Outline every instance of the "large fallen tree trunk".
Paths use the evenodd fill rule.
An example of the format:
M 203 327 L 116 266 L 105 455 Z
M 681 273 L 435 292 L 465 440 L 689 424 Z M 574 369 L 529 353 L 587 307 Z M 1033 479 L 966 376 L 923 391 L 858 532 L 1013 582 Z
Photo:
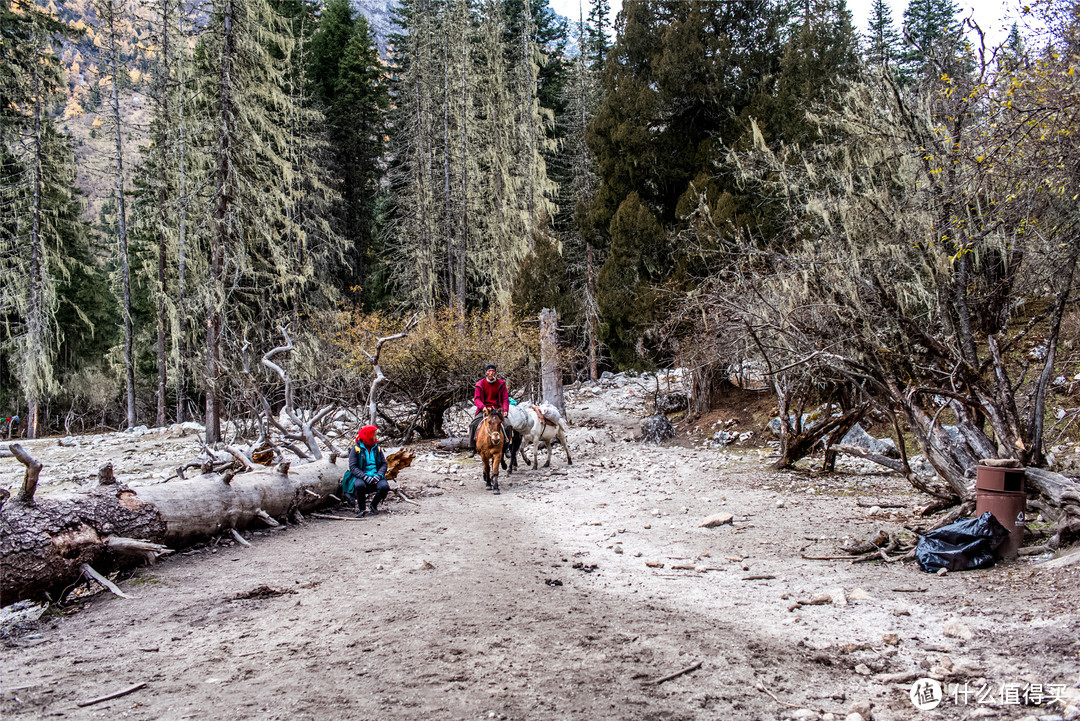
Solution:
M 210 474 L 183 481 L 132 489 L 113 480 L 110 465 L 102 469 L 97 486 L 85 492 L 34 498 L 31 486 L 37 471 L 29 464 L 23 491 L 0 506 L 0 603 L 6 605 L 27 598 L 59 598 L 84 575 L 83 564 L 105 573 L 220 534 L 255 526 L 279 525 L 277 521 L 324 506 L 338 487 L 344 469 L 324 460 L 289 469 L 288 463 L 235 476 Z

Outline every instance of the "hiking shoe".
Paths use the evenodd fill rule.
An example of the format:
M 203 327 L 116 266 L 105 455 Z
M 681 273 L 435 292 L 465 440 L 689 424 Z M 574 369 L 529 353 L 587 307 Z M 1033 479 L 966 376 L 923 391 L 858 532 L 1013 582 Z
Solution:
M 372 506 L 368 512 L 368 515 L 373 516 L 379 515 L 380 511 L 376 508 Z
M 368 515 L 362 508 L 356 510 L 355 516 L 358 518 L 362 518 Z

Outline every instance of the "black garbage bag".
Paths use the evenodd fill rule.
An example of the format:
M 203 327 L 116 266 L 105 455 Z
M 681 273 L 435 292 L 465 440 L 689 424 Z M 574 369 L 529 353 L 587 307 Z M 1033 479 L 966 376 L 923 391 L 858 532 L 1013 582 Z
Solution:
M 931 531 L 919 539 L 916 549 L 916 557 L 921 569 L 926 572 L 935 572 L 941 568 L 954 571 L 985 567 L 994 565 L 994 550 L 1008 538 L 1009 532 L 989 511 L 977 518 L 971 519 L 961 519 L 947 526 Z

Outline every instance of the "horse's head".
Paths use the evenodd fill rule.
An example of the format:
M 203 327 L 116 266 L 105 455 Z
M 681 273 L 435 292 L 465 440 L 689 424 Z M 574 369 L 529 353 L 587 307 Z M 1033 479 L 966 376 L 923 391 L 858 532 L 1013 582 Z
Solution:
M 480 432 L 488 435 L 491 445 L 497 445 L 503 443 L 503 417 L 500 409 L 493 407 L 488 407 L 484 409 L 484 419 L 481 424 Z

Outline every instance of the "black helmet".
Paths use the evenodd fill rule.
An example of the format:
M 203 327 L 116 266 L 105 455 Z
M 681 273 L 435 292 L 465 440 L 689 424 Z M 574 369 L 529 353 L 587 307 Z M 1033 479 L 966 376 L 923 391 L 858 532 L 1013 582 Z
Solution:
M 490 369 L 491 370 L 497 370 L 497 368 L 495 364 L 494 363 L 490 363 L 485 367 L 485 371 Z

